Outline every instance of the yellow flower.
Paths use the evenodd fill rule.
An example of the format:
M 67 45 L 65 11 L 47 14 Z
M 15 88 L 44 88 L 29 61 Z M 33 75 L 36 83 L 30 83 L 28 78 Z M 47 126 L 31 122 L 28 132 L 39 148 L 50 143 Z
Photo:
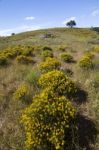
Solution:
M 39 68 L 43 74 L 44 73 L 55 69 L 59 69 L 61 65 L 61 63 L 55 58 L 47 58 L 43 63 L 42 61 L 39 65 Z

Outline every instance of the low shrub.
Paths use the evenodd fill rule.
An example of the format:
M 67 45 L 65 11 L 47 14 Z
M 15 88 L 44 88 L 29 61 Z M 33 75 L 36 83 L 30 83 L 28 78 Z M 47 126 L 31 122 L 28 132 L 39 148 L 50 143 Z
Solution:
M 92 60 L 93 59 L 87 56 L 84 56 L 79 62 L 79 66 L 84 69 L 91 69 L 95 66 L 94 65 Z
M 13 96 L 14 99 L 16 100 L 20 100 L 24 103 L 30 103 L 31 101 L 30 90 L 28 85 L 24 84 L 23 84 L 19 86 L 15 92 Z
M 42 61 L 39 65 L 39 68 L 43 74 L 44 73 L 55 69 L 59 69 L 61 65 L 61 63 L 55 58 L 47 58 L 43 63 Z
M 20 55 L 28 56 L 32 56 L 33 54 L 34 48 L 31 46 L 20 46 L 20 45 L 16 47 L 13 49 L 17 52 L 17 56 Z
M 5 58 L 13 58 L 17 56 L 17 52 L 14 50 L 16 49 L 10 48 L 3 50 L 1 53 L 7 57 Z
M 47 50 L 52 51 L 52 48 L 47 46 L 45 46 L 44 48 L 43 46 L 43 51 Z
M 3 49 L 4 56 L 5 54 L 7 58 L 14 58 L 22 53 L 19 52 L 19 48 L 17 47 L 10 47 L 8 48 L 4 50 Z
M 62 61 L 70 63 L 71 62 L 73 62 L 73 58 L 70 54 L 64 53 L 63 52 L 60 56 Z
M 96 56 L 91 52 L 86 52 L 84 56 L 86 57 L 90 57 L 88 58 L 92 59 Z
M 98 45 L 94 47 L 94 51 L 99 53 L 99 45 Z
M 17 56 L 21 55 L 28 56 L 32 56 L 33 54 L 34 48 L 31 46 L 22 46 L 18 45 L 20 46 L 10 47 L 2 51 L 4 52 L 1 52 L 5 55 L 6 55 L 7 58 L 15 58 Z
M 16 59 L 19 63 L 23 63 L 26 64 L 31 63 L 35 63 L 35 62 L 32 57 L 29 57 L 21 55 L 19 56 L 17 56 Z
M 63 149 L 64 146 L 66 141 L 65 140 L 65 130 L 69 130 L 71 121 L 72 120 L 75 118 L 75 114 L 76 110 L 75 109 L 72 105 L 70 101 L 63 96 L 57 97 L 58 96 L 51 98 L 53 97 L 49 97 L 48 93 L 45 91 L 43 91 L 40 95 L 33 98 L 33 103 L 27 108 L 23 111 L 21 122 L 23 123 L 26 135 L 25 147 L 27 150 L 38 149 L 48 149 L 49 146 L 51 150 L 56 149 L 56 150 Z
M 6 57 L 9 58 L 15 58 L 16 57 L 16 53 L 13 51 L 11 52 L 6 53 Z
M 8 62 L 6 56 L 2 55 L 0 55 L 0 64 L 1 66 L 6 65 L 7 65 Z
M 53 52 L 49 50 L 45 50 L 47 51 L 43 51 L 41 54 L 41 55 L 43 59 L 44 60 L 49 57 L 53 58 L 51 57 L 53 57 Z
M 67 77 L 63 72 L 56 70 L 52 70 L 54 71 L 51 71 L 42 75 L 41 76 L 38 82 L 39 82 L 39 84 L 43 89 L 47 87 L 51 88 L 50 89 L 50 91 L 51 91 L 58 94 L 58 95 L 65 94 L 68 96 L 72 95 L 71 96 L 75 93 L 76 93 L 77 89 L 73 81 L 71 81 L 69 77 Z

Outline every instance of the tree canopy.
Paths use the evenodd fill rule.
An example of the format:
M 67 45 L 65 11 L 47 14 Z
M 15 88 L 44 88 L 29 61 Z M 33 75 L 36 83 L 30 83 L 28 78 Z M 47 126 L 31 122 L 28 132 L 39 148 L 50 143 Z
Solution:
M 74 28 L 72 27 L 77 25 L 76 24 L 75 20 L 70 20 L 70 21 L 66 23 L 66 27 L 67 26 L 71 28 Z

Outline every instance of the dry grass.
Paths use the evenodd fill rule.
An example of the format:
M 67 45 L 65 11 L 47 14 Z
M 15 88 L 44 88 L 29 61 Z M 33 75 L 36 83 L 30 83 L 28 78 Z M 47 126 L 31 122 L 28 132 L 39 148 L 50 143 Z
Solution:
M 92 129 L 91 127 L 95 122 L 97 125 L 97 129 L 99 132 L 99 75 L 99 54 L 95 52 L 95 57 L 94 59 L 95 67 L 93 70 L 89 70 L 83 71 L 85 70 L 80 69 L 77 63 L 81 58 L 84 54 L 86 50 L 92 50 L 91 48 L 95 46 L 91 42 L 91 45 L 89 41 L 92 41 L 93 37 L 97 40 L 99 37 L 99 35 L 95 32 L 88 29 L 71 29 L 73 30 L 62 28 L 63 29 L 59 28 L 60 29 L 53 29 L 43 30 L 25 33 L 20 34 L 10 37 L 4 38 L 0 38 L 0 48 L 1 50 L 5 47 L 22 44 L 20 45 L 38 45 L 40 46 L 39 50 L 34 52 L 35 56 L 34 58 L 36 61 L 35 65 L 31 64 L 20 64 L 18 63 L 14 60 L 12 60 L 10 65 L 2 67 L 0 67 L 0 149 L 3 150 L 20 150 L 19 146 L 23 150 L 24 144 L 23 145 L 24 137 L 24 133 L 22 129 L 23 129 L 19 122 L 20 112 L 25 106 L 20 102 L 15 102 L 13 99 L 13 94 L 19 85 L 24 82 L 29 82 L 26 80 L 31 71 L 38 72 L 36 73 L 40 74 L 37 67 L 38 63 L 42 61 L 41 52 L 42 54 L 42 46 L 50 46 L 53 50 L 54 57 L 61 61 L 60 56 L 61 53 L 63 52 L 59 50 L 60 45 L 61 46 L 67 46 L 68 44 L 68 48 L 64 51 L 69 53 L 74 56 L 73 57 L 75 61 L 75 63 L 71 63 L 69 64 L 64 62 L 60 62 L 62 63 L 62 67 L 61 69 L 65 72 L 66 69 L 70 69 L 72 73 L 71 78 L 85 91 L 86 91 L 88 96 L 86 101 L 79 104 L 77 104 L 78 109 L 81 115 L 86 116 L 84 117 L 86 118 L 81 117 L 82 120 L 79 119 L 80 123 L 88 123 L 88 119 L 90 123 L 89 122 L 88 127 L 84 128 L 85 127 L 81 126 L 83 130 L 90 128 Z M 90 139 L 88 143 L 92 144 L 93 150 L 98 150 L 99 146 L 98 144 L 99 140 L 97 137 L 97 141 L 92 142 Z M 47 33 L 47 32 L 51 32 L 54 36 L 54 38 L 48 38 L 46 39 L 42 38 L 43 35 Z M 39 91 L 39 87 L 37 87 L 31 90 L 35 93 L 38 89 Z M 88 144 L 87 142 L 86 150 L 90 150 L 92 149 L 88 149 Z M 89 138 L 87 134 L 83 135 L 86 136 Z M 90 129 L 87 131 L 91 132 L 91 130 Z M 84 136 L 83 138 L 86 140 Z M 32 88 L 32 85 L 30 85 L 31 87 Z M 7 43 L 6 45 L 4 44 Z M 79 150 L 81 149 L 76 149 Z

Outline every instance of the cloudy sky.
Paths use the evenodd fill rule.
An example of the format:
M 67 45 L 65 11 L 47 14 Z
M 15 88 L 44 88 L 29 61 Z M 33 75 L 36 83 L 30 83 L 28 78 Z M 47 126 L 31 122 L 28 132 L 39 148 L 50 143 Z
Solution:
M 39 29 L 53 27 L 64 27 L 66 22 L 70 20 L 71 19 L 76 20 L 78 28 L 79 27 L 84 27 L 99 26 L 99 0 L 0 0 L 0 35 L 5 36 L 5 35 L 9 35 L 14 32 L 15 33 Z

